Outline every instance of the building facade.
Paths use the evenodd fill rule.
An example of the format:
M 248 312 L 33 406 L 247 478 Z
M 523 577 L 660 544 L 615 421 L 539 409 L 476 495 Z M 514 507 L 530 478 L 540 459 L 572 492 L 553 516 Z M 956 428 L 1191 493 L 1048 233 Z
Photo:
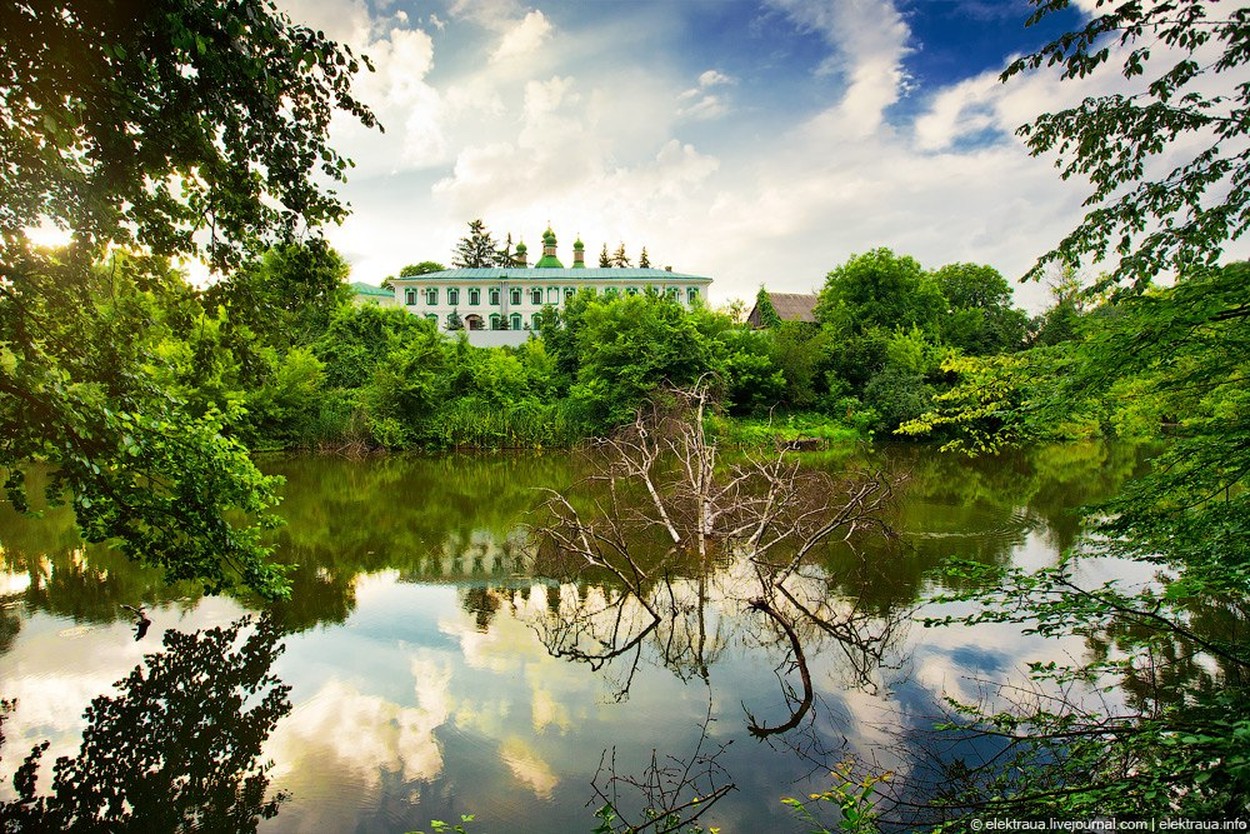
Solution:
M 395 307 L 400 305 L 393 290 L 358 282 L 352 282 L 350 286 L 353 293 L 353 303 L 358 306 L 371 305 L 385 307 Z
M 538 327 L 539 315 L 546 305 L 560 308 L 583 289 L 606 297 L 642 294 L 652 289 L 687 306 L 706 300 L 711 278 L 652 268 L 594 268 L 584 265 L 584 246 L 579 239 L 574 245 L 574 264 L 565 268 L 556 255 L 556 236 L 549 228 L 544 235 L 544 256 L 532 267 L 527 266 L 525 244 L 518 244 L 513 266 L 451 269 L 408 278 L 392 278 L 396 302 L 407 311 L 435 322 L 441 331 L 465 329 L 474 343 L 519 343 Z M 492 339 L 485 333 L 500 333 Z

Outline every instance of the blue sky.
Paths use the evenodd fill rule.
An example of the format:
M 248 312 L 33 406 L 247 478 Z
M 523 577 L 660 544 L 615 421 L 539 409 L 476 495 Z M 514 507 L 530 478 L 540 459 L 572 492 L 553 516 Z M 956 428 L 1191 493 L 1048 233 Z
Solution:
M 380 135 L 343 121 L 332 133 L 336 145 L 358 163 L 342 193 L 355 213 L 330 239 L 354 266 L 353 279 L 377 283 L 409 262 L 448 260 L 469 219 L 482 218 L 499 239 L 510 232 L 536 250 L 546 224 L 553 224 L 565 262 L 578 235 L 592 253 L 624 243 L 633 258 L 644 245 L 654 264 L 713 277 L 712 303 L 752 298 L 760 285 L 791 293 L 819 289 L 827 272 L 855 253 L 886 245 L 932 268 L 958 261 L 989 263 L 1013 280 L 1080 219 L 1082 183 L 1060 181 L 1051 160 L 1030 158 L 1013 131 L 1039 113 L 1124 83 L 1113 74 L 1072 84 L 1044 71 L 1002 86 L 996 79 L 1009 56 L 1031 49 L 1082 18 L 1076 9 L 1044 28 L 1024 29 L 1030 8 L 1024 0 L 565 0 L 530 4 L 519 0 L 283 0 L 289 14 L 370 55 L 378 69 L 356 85 L 387 127 Z M 1017 302 L 1035 311 L 1046 304 L 1044 286 L 1019 286 Z

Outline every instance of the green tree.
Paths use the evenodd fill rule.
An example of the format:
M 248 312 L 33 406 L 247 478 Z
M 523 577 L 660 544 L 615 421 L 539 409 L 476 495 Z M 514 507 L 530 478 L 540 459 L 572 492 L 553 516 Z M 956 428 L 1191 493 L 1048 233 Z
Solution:
M 940 293 L 917 261 L 908 256 L 899 256 L 889 249 L 884 247 L 855 256 L 829 273 L 816 305 L 815 314 L 818 321 L 859 333 L 875 327 L 890 330 L 897 328 L 909 329 L 913 326 L 933 327 L 938 310 L 945 307 Z
M 475 219 L 468 223 L 470 233 L 458 242 L 452 261 L 453 268 L 486 268 L 500 266 L 507 267 L 512 265 L 511 255 L 507 250 L 499 246 L 481 219 Z
M 324 364 L 327 385 L 334 388 L 358 388 L 366 383 L 375 369 L 389 353 L 401 347 L 423 326 L 424 320 L 399 309 L 379 307 L 375 305 L 341 307 L 325 333 L 312 347 L 313 353 Z
M 712 346 L 680 304 L 655 295 L 638 295 L 589 302 L 580 313 L 581 321 L 576 324 L 578 365 L 576 382 L 570 391 L 570 398 L 584 410 L 590 430 L 599 432 L 631 421 L 636 408 L 656 390 L 665 385 L 688 385 L 715 367 Z
M 598 266 L 601 268 L 611 268 L 613 265 L 612 259 L 608 251 L 607 244 L 604 243 L 599 258 Z
M 1245 817 L 1250 811 L 1250 763 L 1245 752 L 1250 733 L 1250 655 L 1244 635 L 1250 616 L 1250 489 L 1250 404 L 1245 383 L 1250 353 L 1250 267 L 1239 263 L 1217 268 L 1224 243 L 1247 229 L 1250 87 L 1242 82 L 1250 51 L 1250 10 L 1188 0 L 1155 3 L 1107 2 L 1080 31 L 1067 33 L 1008 67 L 1004 80 L 1030 69 L 1058 65 L 1065 80 L 1108 71 L 1114 55 L 1128 91 L 1087 99 L 1078 107 L 1042 116 L 1020 130 L 1035 154 L 1056 152 L 1063 176 L 1086 175 L 1093 185 L 1087 217 L 1030 274 L 1038 278 L 1049 263 L 1073 269 L 1085 258 L 1119 257 L 1115 269 L 1094 286 L 1122 288 L 1068 334 L 1009 363 L 1025 378 L 1004 392 L 1001 375 L 983 365 L 981 388 L 993 395 L 967 398 L 965 413 L 993 420 L 1011 403 L 1035 421 L 1052 424 L 1078 404 L 1090 403 L 1107 429 L 1170 437 L 1148 474 L 1131 482 L 1121 497 L 1095 510 L 1093 551 L 1143 562 L 1155 581 L 1133 589 L 1079 577 L 1075 553 L 1043 571 L 983 572 L 965 563 L 955 572 L 990 590 L 976 594 L 981 612 L 965 620 L 1021 623 L 1042 636 L 1082 636 L 1091 650 L 1082 661 L 1033 667 L 1035 682 L 1061 694 L 1078 682 L 1120 681 L 1126 704 L 1109 712 L 1063 699 L 991 713 L 967 705 L 959 722 L 1003 740 L 999 768 L 955 774 L 943 790 L 946 805 L 970 815 L 1003 810 L 1016 816 L 1137 815 L 1154 808 L 1182 817 Z M 1035 0 L 1034 23 L 1070 5 L 1063 0 Z M 1181 163 L 1155 166 L 1164 150 L 1182 155 Z M 1039 374 L 1054 356 L 1063 360 L 1062 373 Z M 1175 276 L 1175 285 L 1163 290 L 1153 283 L 1159 275 Z
M 1250 52 L 1250 10 L 1191 0 L 1148 3 L 1122 1 L 1101 3 L 1084 28 L 1060 36 L 1033 53 L 1017 59 L 1001 74 L 1004 81 L 1038 68 L 1058 66 L 1064 81 L 1109 72 L 1114 60 L 1128 90 L 1087 98 L 1075 107 L 1042 115 L 1018 131 L 1035 156 L 1054 153 L 1063 178 L 1086 177 L 1094 188 L 1085 203 L 1092 208 L 1080 225 L 1039 261 L 1028 275 L 1039 278 L 1047 264 L 1080 265 L 1088 258 L 1100 261 L 1113 253 L 1120 260 L 1107 281 L 1131 282 L 1140 289 L 1164 272 L 1181 274 L 1217 264 L 1225 241 L 1235 239 L 1250 227 L 1250 149 L 1245 140 L 1250 131 L 1250 87 L 1242 83 Z M 1032 0 L 1036 10 L 1028 23 L 1036 24 L 1069 8 L 1070 0 Z M 1150 174 L 1163 153 L 1180 154 L 1180 160 Z
M 294 345 L 307 345 L 323 333 L 337 309 L 350 302 L 351 290 L 346 281 L 350 273 L 349 267 L 340 255 L 322 239 L 316 239 L 271 247 L 233 272 L 228 279 L 209 288 L 205 294 L 205 306 L 210 310 L 219 304 L 228 311 L 231 328 L 247 327 L 252 334 L 243 334 L 233 343 L 236 348 L 246 352 L 248 335 L 255 335 L 263 342 L 284 350 Z
M 77 245 L 94 255 L 97 245 L 138 243 L 161 256 L 201 254 L 216 268 L 240 263 L 255 239 L 274 241 L 303 227 L 343 219 L 347 210 L 332 193 L 317 187 L 316 175 L 340 181 L 349 164 L 327 144 L 327 129 L 336 109 L 347 111 L 368 126 L 376 124 L 372 113 L 351 95 L 350 82 L 364 61 L 312 29 L 294 24 L 270 2 L 246 10 L 175 0 L 137 4 L 112 0 L 7 3 L 0 18 L 0 92 L 6 117 L 0 124 L 6 163 L 0 182 L 4 262 L 28 247 L 24 230 L 45 221 L 73 231 Z
M 781 326 L 782 321 L 774 306 L 766 289 L 761 285 L 756 297 L 755 309 L 758 313 L 758 318 L 761 326 L 768 328 L 776 328 Z
M 404 278 L 415 277 L 435 272 L 443 271 L 447 268 L 442 264 L 437 262 L 427 260 L 416 264 L 410 264 L 403 267 L 399 273 L 399 277 Z
M 639 258 L 638 266 L 641 268 L 651 268 L 651 262 L 645 246 L 644 246 L 641 251 Z
M 380 445 L 392 448 L 407 447 L 420 440 L 427 421 L 447 396 L 449 379 L 442 339 L 430 322 L 419 320 L 418 327 L 407 333 L 401 343 L 385 355 L 385 359 L 374 367 L 371 377 L 360 393 L 360 401 L 373 439 Z
M 611 267 L 616 268 L 627 268 L 633 265 L 626 252 L 625 244 L 622 241 L 611 257 L 610 262 Z
M 945 265 L 932 273 L 932 279 L 947 304 L 938 321 L 944 343 L 973 355 L 985 355 L 1018 350 L 1024 346 L 1029 318 L 1023 311 L 1011 306 L 1012 295 L 1010 286 L 998 271 L 991 266 L 967 263 Z
M 59 758 L 52 772 L 49 795 L 36 794 L 38 769 L 47 741 L 28 754 L 15 781 L 18 797 L 0 804 L 6 832 L 84 831 L 162 831 L 207 830 L 255 833 L 260 820 L 275 817 L 286 794 L 268 795 L 271 765 L 262 758 L 262 748 L 278 722 L 290 712 L 289 689 L 271 671 L 282 650 L 278 629 L 267 618 L 245 635 L 246 618 L 226 626 L 185 634 L 172 629 L 163 632 L 163 650 L 144 656 L 144 663 L 116 684 L 117 694 L 97 696 L 86 710 L 82 744 L 77 756 Z M 12 704 L 0 702 L 0 725 Z
M 325 133 L 336 108 L 372 127 L 375 117 L 350 94 L 350 83 L 363 61 L 317 32 L 294 24 L 270 2 L 242 8 L 180 0 L 7 3 L 0 12 L 0 143 L 4 159 L 0 179 L 0 411 L 0 466 L 7 470 L 9 497 L 24 506 L 19 465 L 40 458 L 56 465 L 55 492 L 71 489 L 76 514 L 88 541 L 117 540 L 130 556 L 164 567 L 169 578 L 199 577 L 214 591 L 240 581 L 272 596 L 284 589 L 280 571 L 268 562 L 256 528 L 233 521 L 239 509 L 266 519 L 274 483 L 259 474 L 240 445 L 221 434 L 231 414 L 197 414 L 159 388 L 150 370 L 161 363 L 149 338 L 143 300 L 170 295 L 160 257 L 203 257 L 215 270 L 240 265 L 258 244 L 288 242 L 297 231 L 343 218 L 346 209 L 318 178 L 341 179 L 349 163 L 328 146 Z M 93 265 L 111 245 L 141 247 L 156 257 L 131 259 L 123 282 L 103 283 Z M 73 241 L 65 250 L 50 253 L 31 246 L 26 230 L 46 223 L 73 232 Z

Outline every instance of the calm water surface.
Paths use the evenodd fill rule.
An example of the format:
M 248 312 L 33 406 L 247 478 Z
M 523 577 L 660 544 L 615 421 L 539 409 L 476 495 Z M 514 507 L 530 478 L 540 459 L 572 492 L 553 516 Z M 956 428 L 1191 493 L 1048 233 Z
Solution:
M 267 607 L 252 598 L 202 597 L 193 586 L 171 586 L 106 549 L 82 546 L 65 509 L 31 520 L 0 506 L 0 698 L 18 701 L 4 728 L 1 797 L 12 798 L 12 773 L 31 746 L 48 740 L 40 784 L 46 789 L 55 756 L 76 756 L 88 723 L 83 710 L 156 650 L 166 629 L 192 635 L 267 610 L 275 629 L 255 638 L 255 651 L 219 667 L 186 673 L 175 648 L 168 680 L 243 679 L 268 672 L 289 689 L 290 710 L 274 709 L 268 726 L 230 727 L 219 738 L 244 739 L 272 763 L 267 794 L 287 796 L 262 832 L 404 832 L 472 812 L 477 832 L 589 831 L 603 794 L 615 790 L 624 809 L 642 800 L 620 777 L 644 778 L 649 764 L 696 763 L 700 791 L 733 785 L 704 820 L 727 832 L 802 831 L 780 800 L 828 787 L 828 768 L 845 757 L 908 774 L 946 695 L 975 699 L 988 683 L 1020 676 L 1027 661 L 1084 653 L 1082 644 L 1040 640 L 1005 626 L 923 628 L 914 618 L 939 587 L 934 570 L 950 555 L 999 564 L 1047 565 L 1082 535 L 1075 507 L 1111 496 L 1141 464 L 1133 449 L 1088 443 L 971 462 L 915 447 L 880 448 L 869 462 L 908 474 L 890 519 L 897 539 L 869 538 L 825 549 L 803 579 L 847 629 L 797 628 L 812 689 L 808 708 L 792 643 L 770 618 L 751 607 L 753 573 L 730 557 L 662 583 L 665 617 L 653 627 L 638 607 L 603 579 L 540 575 L 525 539 L 542 488 L 579 491 L 589 463 L 562 455 L 348 460 L 308 457 L 264 461 L 264 468 L 287 478 L 277 552 L 296 568 L 292 601 Z M 139 719 L 112 742 L 128 750 L 150 729 L 169 759 L 211 760 L 216 752 L 189 752 L 160 734 L 170 722 L 162 712 L 149 728 Z M 140 640 L 127 606 L 143 604 L 152 626 Z M 812 467 L 840 467 L 845 454 L 808 458 Z M 237 709 L 210 719 L 228 724 Z

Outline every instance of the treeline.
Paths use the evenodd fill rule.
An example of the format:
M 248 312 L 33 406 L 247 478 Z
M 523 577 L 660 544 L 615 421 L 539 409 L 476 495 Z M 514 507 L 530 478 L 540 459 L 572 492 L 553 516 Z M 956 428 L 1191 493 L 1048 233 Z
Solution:
M 992 267 L 958 263 L 927 272 L 913 259 L 881 248 L 852 258 L 828 274 L 812 322 L 780 321 L 762 291 L 759 300 L 768 326 L 756 329 L 700 305 L 689 308 L 653 292 L 613 299 L 584 290 L 561 309 L 545 309 L 536 337 L 518 347 L 477 348 L 400 309 L 352 304 L 345 262 L 323 242 L 274 248 L 202 293 L 185 287 L 172 272 L 160 292 L 134 284 L 129 291 L 147 300 L 161 384 L 196 413 L 217 415 L 248 448 L 381 449 L 566 445 L 613 430 L 659 389 L 710 379 L 719 393 L 728 432 L 765 420 L 799 426 L 797 434 L 885 434 L 923 414 L 960 379 L 954 365 L 960 358 L 1007 356 L 1032 346 L 1072 337 L 1075 308 L 1066 300 L 1034 322 L 1011 304 L 1010 286 Z M 117 258 L 98 275 L 114 301 L 119 294 Z M 736 432 L 742 439 L 768 439 L 770 430 Z

